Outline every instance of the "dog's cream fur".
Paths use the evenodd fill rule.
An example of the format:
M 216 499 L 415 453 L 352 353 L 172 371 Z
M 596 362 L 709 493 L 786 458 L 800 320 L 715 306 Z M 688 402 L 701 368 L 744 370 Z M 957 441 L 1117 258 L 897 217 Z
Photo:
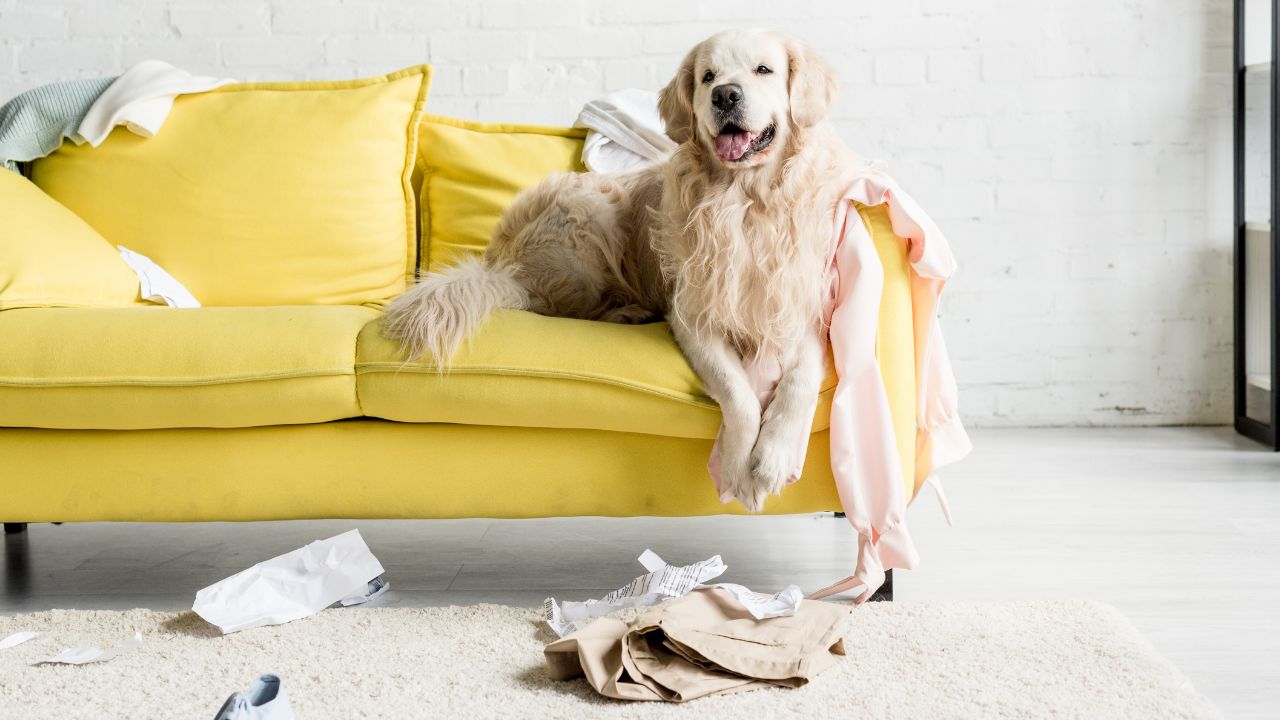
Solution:
M 524 309 L 548 315 L 631 323 L 667 318 L 677 342 L 722 410 L 721 472 L 724 485 L 748 510 L 759 511 L 768 495 L 779 491 L 789 476 L 792 451 L 811 427 L 807 411 L 821 386 L 825 348 L 823 313 L 828 285 L 827 266 L 836 201 L 851 179 L 852 157 L 824 119 L 838 85 L 830 68 L 801 42 L 775 33 L 753 31 L 719 33 L 693 48 L 659 99 L 668 134 L 681 145 L 667 162 L 624 173 L 555 175 L 518 196 L 498 225 L 484 257 L 425 277 L 388 307 L 384 332 L 401 340 L 411 357 L 432 356 L 443 369 L 464 339 L 496 308 Z M 765 411 L 749 383 L 743 359 L 777 359 L 783 374 Z M 749 131 L 754 151 L 729 161 L 717 152 L 716 136 L 726 127 Z M 741 100 L 728 115 L 712 105 L 713 88 L 731 83 L 741 89 Z

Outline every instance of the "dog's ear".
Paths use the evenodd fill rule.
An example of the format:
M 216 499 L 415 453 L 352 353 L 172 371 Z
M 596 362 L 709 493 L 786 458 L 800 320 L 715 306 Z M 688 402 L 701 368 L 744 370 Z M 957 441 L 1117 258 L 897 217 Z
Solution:
M 665 125 L 666 134 L 676 143 L 681 144 L 691 140 L 694 136 L 693 94 L 694 90 L 694 67 L 699 45 L 686 55 L 674 77 L 659 93 L 658 106 L 659 113 Z
M 833 68 L 806 44 L 793 38 L 789 38 L 785 41 L 789 58 L 789 93 L 790 113 L 794 122 L 801 127 L 813 126 L 824 119 L 831 104 L 834 100 L 838 89 L 838 78 Z

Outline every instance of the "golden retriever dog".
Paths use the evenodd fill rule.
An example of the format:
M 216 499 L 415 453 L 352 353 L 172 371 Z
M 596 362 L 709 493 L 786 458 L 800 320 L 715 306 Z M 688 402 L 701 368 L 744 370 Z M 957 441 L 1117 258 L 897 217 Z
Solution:
M 795 449 L 811 428 L 811 409 L 823 378 L 827 343 L 824 315 L 835 207 L 853 178 L 853 157 L 824 119 L 838 87 L 832 68 L 800 41 L 771 31 L 732 31 L 715 35 L 692 48 L 658 100 L 668 135 L 680 145 L 667 161 L 620 173 L 554 175 L 519 195 L 497 226 L 484 256 L 426 276 L 388 306 L 383 332 L 401 341 L 410 358 L 430 356 L 444 372 L 460 343 L 496 308 L 521 309 L 547 315 L 625 323 L 666 319 L 677 342 L 724 415 L 720 441 L 720 474 L 724 489 L 751 511 L 759 511 L 768 495 L 780 491 L 793 471 Z M 748 365 L 763 359 L 780 366 L 781 376 L 765 408 L 751 383 Z

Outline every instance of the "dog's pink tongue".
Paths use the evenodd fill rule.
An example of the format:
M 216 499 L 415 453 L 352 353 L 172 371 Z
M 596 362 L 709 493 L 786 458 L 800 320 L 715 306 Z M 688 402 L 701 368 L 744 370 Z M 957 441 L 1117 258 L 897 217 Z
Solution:
M 715 139 L 715 149 L 718 157 L 723 160 L 734 161 L 741 159 L 746 152 L 752 140 L 751 132 L 739 132 L 737 133 L 721 133 Z

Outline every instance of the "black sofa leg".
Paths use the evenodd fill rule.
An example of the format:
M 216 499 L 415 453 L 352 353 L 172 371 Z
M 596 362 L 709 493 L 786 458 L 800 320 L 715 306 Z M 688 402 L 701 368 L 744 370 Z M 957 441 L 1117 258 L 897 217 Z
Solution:
M 889 602 L 893 601 L 893 569 L 885 570 L 885 578 L 884 582 L 881 586 L 871 597 L 868 601 L 875 602 L 880 601 Z
M 27 523 L 8 523 L 7 521 L 4 525 L 4 532 L 6 535 L 11 534 L 16 534 L 25 532 L 27 528 Z
M 885 578 L 884 582 L 881 586 L 868 600 L 873 602 L 878 601 L 893 602 L 893 570 L 889 569 L 885 571 Z M 834 518 L 841 519 L 846 519 L 846 513 L 836 510 L 833 514 Z

